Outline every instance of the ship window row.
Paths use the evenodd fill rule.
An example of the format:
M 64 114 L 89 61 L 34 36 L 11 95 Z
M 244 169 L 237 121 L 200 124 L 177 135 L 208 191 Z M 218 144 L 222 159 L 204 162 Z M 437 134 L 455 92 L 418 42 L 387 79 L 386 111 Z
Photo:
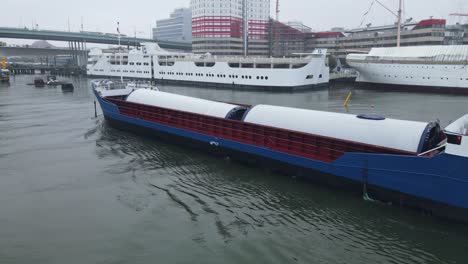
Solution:
M 195 65 L 198 67 L 211 67 L 215 66 L 215 63 L 213 62 L 209 62 L 205 63 L 195 62 Z
M 149 71 L 138 71 L 130 70 L 132 71 L 127 70 L 123 70 L 124 73 L 143 73 L 147 74 L 151 72 Z M 120 72 L 118 69 L 117 72 Z M 113 71 L 111 70 L 111 72 L 115 72 Z
M 216 74 L 211 74 L 195 73 L 195 76 L 202 77 L 212 77 L 223 78 L 238 79 L 239 77 L 238 75 L 234 75 Z M 183 75 L 190 76 L 194 76 L 194 74 L 192 73 L 187 73 L 175 72 L 177 73 L 172 72 L 168 72 L 160 71 L 159 74 L 164 75 L 176 75 L 180 76 Z M 267 76 L 256 76 L 256 79 L 259 80 L 267 80 L 270 78 Z M 252 76 L 248 75 L 241 75 L 240 78 L 243 79 L 252 79 Z
M 314 75 L 308 75 L 307 74 L 306 79 L 313 79 L 314 77 Z M 319 74 L 318 78 L 322 78 L 324 76 L 321 74 Z
M 383 65 L 383 67 L 392 68 L 416 68 L 427 69 L 431 69 L 429 68 L 435 69 L 435 66 L 420 66 L 406 65 L 408 66 L 402 65 Z M 445 66 L 445 69 L 448 69 L 452 67 L 452 66 Z M 464 66 L 460 66 L 459 65 L 460 69 L 464 69 L 466 67 Z M 453 69 L 457 69 L 457 66 L 453 66 L 453 68 Z
M 139 62 L 133 63 L 135 62 L 130 62 L 129 65 L 136 65 L 134 64 L 138 65 L 142 65 L 149 66 L 149 63 L 145 62 L 143 63 Z
M 398 78 L 398 76 L 397 75 L 391 76 L 393 75 L 384 75 L 384 77 L 389 78 L 393 78 L 391 77 Z M 431 80 L 431 77 L 418 77 L 421 78 L 424 80 Z M 416 77 L 410 76 L 405 76 L 406 79 L 413 79 Z M 449 78 L 447 77 L 440 77 L 441 80 L 449 80 Z M 465 80 L 468 81 L 468 78 L 460 78 L 461 81 Z M 375 76 L 379 76 L 379 74 L 372 74 Z M 417 76 L 416 78 L 418 78 Z

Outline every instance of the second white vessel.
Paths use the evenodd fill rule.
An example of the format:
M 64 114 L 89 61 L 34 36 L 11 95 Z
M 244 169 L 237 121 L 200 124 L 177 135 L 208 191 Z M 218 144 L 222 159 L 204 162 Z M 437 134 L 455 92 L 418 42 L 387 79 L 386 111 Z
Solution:
M 455 92 L 468 92 L 468 45 L 456 45 L 448 46 L 424 46 L 404 47 L 374 48 L 367 54 L 349 54 L 346 59 L 348 64 L 359 71 L 359 75 L 356 82 L 389 85 L 395 85 L 395 88 L 448 91 Z
M 325 49 L 318 49 L 309 54 L 298 54 L 298 58 L 235 57 L 227 57 L 213 56 L 209 54 L 201 55 L 169 52 L 161 49 L 156 43 L 144 44 L 141 48 L 131 50 L 127 52 L 106 51 L 95 49 L 90 52 L 87 68 L 87 75 L 94 76 L 119 77 L 142 79 L 150 79 L 162 82 L 177 82 L 195 84 L 207 86 L 223 86 L 231 88 L 258 88 L 272 90 L 290 89 L 290 90 L 311 88 L 329 84 L 329 69 Z

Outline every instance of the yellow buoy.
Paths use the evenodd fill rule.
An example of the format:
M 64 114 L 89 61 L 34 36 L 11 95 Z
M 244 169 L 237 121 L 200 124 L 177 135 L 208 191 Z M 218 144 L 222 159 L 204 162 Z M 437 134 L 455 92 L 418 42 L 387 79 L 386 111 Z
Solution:
M 352 91 L 350 91 L 343 105 L 345 107 L 347 107 L 348 103 L 351 98 L 352 95 Z
M 1 67 L 2 69 L 6 69 L 7 67 L 6 58 L 2 58 L 1 63 Z

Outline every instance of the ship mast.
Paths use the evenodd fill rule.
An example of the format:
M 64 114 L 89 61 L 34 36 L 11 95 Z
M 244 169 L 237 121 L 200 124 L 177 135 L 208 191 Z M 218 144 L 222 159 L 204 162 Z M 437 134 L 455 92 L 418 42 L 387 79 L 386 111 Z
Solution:
M 375 0 L 375 2 L 376 2 L 384 8 L 395 16 L 397 17 L 397 47 L 400 47 L 401 37 L 401 31 L 403 6 L 403 0 L 399 0 L 399 7 L 397 13 L 396 13 L 386 6 L 381 2 L 379 0 Z
M 398 13 L 397 30 L 397 47 L 400 47 L 401 37 L 401 29 L 402 11 L 402 1 L 404 0 L 399 0 L 399 8 L 397 13 Z

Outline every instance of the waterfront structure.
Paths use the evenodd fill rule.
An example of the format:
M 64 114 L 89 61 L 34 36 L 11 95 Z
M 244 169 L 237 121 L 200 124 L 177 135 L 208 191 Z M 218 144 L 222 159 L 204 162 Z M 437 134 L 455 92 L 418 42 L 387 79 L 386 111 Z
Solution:
M 289 21 L 286 23 L 284 23 L 288 26 L 300 31 L 304 33 L 312 32 L 312 29 L 308 26 L 304 24 L 300 21 Z
M 192 43 L 192 12 L 190 8 L 177 8 L 170 14 L 170 18 L 158 20 L 156 22 L 156 26 L 153 30 L 153 38 L 156 40 L 160 40 L 181 42 Z
M 318 32 L 309 32 L 299 30 L 297 25 L 290 24 L 284 24 L 276 21 L 272 21 L 271 32 L 270 39 L 272 54 L 276 56 L 290 56 L 296 52 L 309 52 L 316 48 L 320 48 L 327 49 L 330 55 L 343 60 L 349 52 L 360 52 L 365 53 L 369 52 L 371 48 L 378 47 L 391 47 L 396 46 L 397 40 L 397 25 L 375 26 L 369 25 L 363 28 L 359 28 L 348 30 L 341 28 L 334 28 L 330 31 Z M 402 23 L 401 40 L 401 46 L 444 45 L 457 45 L 468 44 L 468 25 L 457 24 L 453 25 L 447 25 L 445 19 L 435 19 L 434 18 L 418 21 L 407 21 Z
M 311 88 L 327 84 L 329 80 L 329 69 L 326 58 L 326 50 L 317 49 L 311 54 L 296 58 L 243 57 L 239 56 L 216 56 L 208 54 L 194 54 L 169 52 L 162 50 L 155 44 L 146 44 L 140 49 L 133 49 L 128 52 L 116 51 L 103 52 L 99 49 L 94 49 L 90 52 L 87 68 L 87 74 L 91 76 L 101 76 L 146 79 L 154 79 L 160 82 L 174 82 L 192 84 L 200 84 L 206 86 L 223 86 L 234 89 L 243 88 L 256 88 L 274 90 L 290 90 Z
M 212 101 L 147 89 L 123 89 L 119 92 L 115 90 L 93 90 L 108 124 L 124 129 L 152 134 L 167 141 L 194 147 L 236 160 L 247 160 L 251 164 L 256 164 L 329 185 L 362 193 L 364 197 L 393 203 L 397 205 L 423 209 L 430 214 L 468 222 L 468 176 L 466 172 L 468 168 L 468 115 L 459 119 L 442 131 L 437 122 L 418 122 L 385 118 L 380 116 L 343 114 L 269 105 L 258 105 L 252 106 Z
M 347 63 L 353 68 L 359 71 L 359 75 L 356 81 L 363 83 L 369 83 L 376 87 L 378 83 L 385 85 L 385 88 L 398 88 L 411 89 L 434 90 L 458 92 L 468 93 L 468 45 L 440 45 L 436 46 L 420 46 L 404 47 L 372 48 L 368 54 L 349 54 L 346 58 Z
M 378 26 L 374 27 L 369 24 L 367 27 L 354 29 L 350 30 L 340 31 L 318 32 L 306 46 L 309 49 L 320 47 L 329 49 L 329 54 L 339 58 L 345 58 L 350 51 L 357 51 L 365 53 L 369 52 L 371 48 L 378 47 L 392 47 L 397 46 L 397 25 Z M 401 38 L 401 46 L 441 45 L 447 44 L 446 37 L 447 28 L 445 19 L 434 19 L 432 18 L 415 22 L 409 21 L 402 23 Z M 464 44 L 460 42 L 455 44 Z
M 270 0 L 234 0 L 230 1 L 220 0 L 191 0 L 192 18 L 192 49 L 194 53 L 210 53 L 214 55 L 259 55 L 268 56 L 269 51 L 268 46 L 270 4 Z
M 465 27 L 459 24 L 454 24 L 456 25 L 448 25 L 446 26 L 444 44 L 447 45 L 463 45 L 464 43 L 465 32 L 468 28 L 468 24 L 465 29 Z
M 307 50 L 305 50 L 306 41 L 307 37 L 312 35 L 311 33 L 307 33 L 300 30 L 290 25 L 282 23 L 278 21 L 274 20 L 270 20 L 270 55 L 276 57 L 290 57 L 295 55 L 293 54 L 303 53 Z M 314 49 L 312 48 L 310 51 Z

